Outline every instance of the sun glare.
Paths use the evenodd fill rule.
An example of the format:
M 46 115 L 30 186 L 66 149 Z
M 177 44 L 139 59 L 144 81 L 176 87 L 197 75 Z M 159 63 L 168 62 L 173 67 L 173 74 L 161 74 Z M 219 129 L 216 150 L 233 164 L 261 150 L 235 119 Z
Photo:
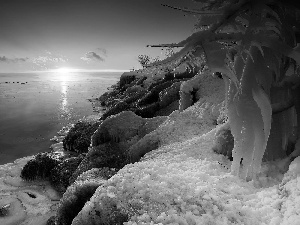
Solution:
M 74 72 L 79 71 L 76 69 L 65 67 L 61 67 L 63 68 L 60 68 L 52 70 L 52 72 L 55 72 L 63 74 Z

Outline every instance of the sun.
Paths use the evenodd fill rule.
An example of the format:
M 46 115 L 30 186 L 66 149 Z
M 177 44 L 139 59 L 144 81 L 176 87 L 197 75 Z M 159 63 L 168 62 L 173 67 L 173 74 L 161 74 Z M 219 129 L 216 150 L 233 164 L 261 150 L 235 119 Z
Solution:
M 61 74 L 65 74 L 78 71 L 77 69 L 66 67 L 62 67 L 57 69 L 52 70 L 52 72 L 60 73 Z

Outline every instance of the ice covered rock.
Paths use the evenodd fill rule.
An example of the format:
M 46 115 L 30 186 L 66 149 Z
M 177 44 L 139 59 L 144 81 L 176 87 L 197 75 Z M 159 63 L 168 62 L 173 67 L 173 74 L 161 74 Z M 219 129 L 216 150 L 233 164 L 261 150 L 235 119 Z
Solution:
M 160 108 L 162 108 L 166 107 L 173 102 L 179 99 L 180 98 L 179 93 L 181 82 L 175 82 L 168 88 L 167 88 L 159 93 L 159 100 Z
M 70 130 L 66 136 L 63 141 L 63 145 L 65 150 L 72 151 L 79 153 L 83 153 L 87 152 L 89 145 L 90 147 L 91 137 L 92 135 L 98 127 L 99 126 L 99 122 L 90 122 L 80 121 L 73 126 Z
M 215 137 L 214 144 L 212 148 L 213 151 L 219 154 L 225 155 L 226 156 L 230 158 L 232 157 L 232 150 L 234 146 L 234 139 L 232 134 L 231 133 L 230 126 L 228 122 L 219 127 L 217 130 Z
M 80 163 L 83 159 L 84 156 L 81 155 L 77 157 L 72 157 L 62 161 L 62 162 L 55 166 L 51 171 L 50 177 L 50 181 L 54 188 L 59 192 L 63 194 L 66 190 L 67 188 L 70 184 L 69 180 L 77 168 Z
M 92 169 L 80 175 L 74 183 L 70 186 L 68 188 L 60 201 L 55 218 L 55 225 L 71 225 L 72 221 L 77 215 L 81 210 L 86 202 L 91 198 L 97 188 L 105 182 L 111 175 L 107 176 L 108 174 L 102 169 Z M 82 223 L 85 224 L 87 223 Z
M 51 172 L 51 170 L 61 162 L 63 161 L 64 157 L 64 155 L 55 153 L 56 152 L 50 152 L 48 153 L 40 153 L 36 155 L 33 159 L 29 160 L 26 164 L 22 169 L 21 174 L 21 178 L 25 180 L 33 180 L 40 179 L 49 180 Z
M 69 182 L 71 183 L 75 181 L 78 176 L 84 172 L 94 168 L 101 168 L 105 167 L 119 169 L 121 168 L 128 163 L 127 158 L 127 153 L 122 147 L 121 149 L 119 144 L 110 143 L 106 143 L 93 147 L 91 147 L 89 151 L 85 157 L 81 162 L 70 178 Z
M 130 158 L 131 162 L 135 162 L 139 160 L 144 155 L 148 152 L 157 148 L 160 146 L 175 142 L 183 141 L 188 137 L 192 137 L 200 134 L 211 129 L 215 126 L 215 122 L 218 116 L 214 111 L 214 104 L 209 101 L 213 100 L 209 97 L 206 97 L 199 101 L 191 107 L 182 112 L 180 112 L 177 110 L 172 113 L 164 123 L 163 123 L 155 130 L 146 135 L 135 144 L 130 147 L 128 151 Z M 186 127 L 183 132 L 182 127 Z
M 137 135 L 138 131 L 140 128 L 144 123 L 144 119 L 138 116 L 132 112 L 130 111 L 124 111 L 116 115 L 110 117 L 103 121 L 95 132 L 92 137 L 91 144 L 93 146 L 97 146 L 111 141 L 116 143 L 125 141 Z
M 92 137 L 92 146 L 87 154 L 74 173 L 70 181 L 72 182 L 83 172 L 95 168 L 107 167 L 119 169 L 128 163 L 128 155 L 127 151 L 129 147 L 133 145 L 146 135 L 154 130 L 167 119 L 167 117 L 143 118 L 138 116 L 130 111 L 126 111 L 108 118 L 102 122 Z
M 105 120 L 106 118 L 110 116 L 115 115 L 129 109 L 130 107 L 131 106 L 124 101 L 118 101 L 118 102 L 102 115 L 101 120 Z

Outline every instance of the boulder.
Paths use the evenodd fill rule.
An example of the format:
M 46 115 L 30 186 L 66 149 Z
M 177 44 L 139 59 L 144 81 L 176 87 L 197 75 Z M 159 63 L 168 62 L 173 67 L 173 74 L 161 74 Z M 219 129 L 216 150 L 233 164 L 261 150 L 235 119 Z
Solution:
M 138 161 L 147 153 L 153 150 L 158 148 L 160 145 L 160 140 L 156 132 L 151 132 L 151 133 L 146 135 L 140 140 L 129 148 L 128 152 L 130 163 L 133 163 Z
M 219 154 L 221 154 L 229 158 L 232 158 L 232 152 L 234 145 L 234 138 L 232 134 L 230 129 L 229 122 L 227 122 L 218 129 L 215 136 L 214 144 L 212 148 L 213 151 Z
M 155 86 L 150 89 L 149 90 L 147 94 L 141 99 L 139 100 L 137 104 L 138 106 L 147 105 L 158 101 L 159 99 L 159 93 L 165 89 L 171 86 L 174 82 L 175 81 L 164 81 L 164 82 Z
M 179 109 L 179 100 L 175 100 L 175 101 L 171 103 L 165 107 L 162 108 L 155 112 L 154 116 L 156 117 L 159 116 L 169 116 L 173 111 L 174 113 L 174 111 Z
M 173 102 L 179 99 L 180 98 L 179 94 L 181 82 L 175 82 L 169 87 L 165 89 L 159 93 L 159 101 L 160 107 L 161 109 L 167 106 Z
M 135 77 L 137 76 L 126 73 L 123 73 L 120 78 L 120 87 L 121 89 L 124 85 L 129 84 L 135 80 L 137 78 Z
M 90 200 L 97 188 L 105 182 L 108 178 L 103 169 L 94 169 L 88 171 L 84 173 L 70 186 L 68 188 L 60 201 L 55 218 L 55 225 L 71 225 L 73 220 L 81 210 L 86 202 Z M 87 223 L 82 223 L 85 224 Z
M 140 107 L 137 109 L 135 111 L 136 114 L 144 118 L 151 118 L 155 115 L 156 111 L 158 111 L 160 108 L 159 102 L 155 102 L 153 103 L 152 103 L 148 105 L 141 107 Z
M 84 155 L 81 155 L 77 157 L 72 157 L 62 161 L 62 162 L 55 166 L 51 171 L 50 177 L 50 181 L 53 186 L 59 193 L 63 194 L 66 190 L 67 188 L 70 184 L 69 180 L 77 168 L 80 163 L 83 159 Z
M 144 121 L 145 121 L 144 125 L 140 127 L 138 131 L 138 135 L 139 139 L 143 138 L 145 135 L 153 131 L 159 127 L 159 125 L 160 125 L 167 120 L 167 116 L 156 116 L 158 117 L 149 118 L 145 118 Z
M 21 175 L 20 175 L 22 179 L 30 181 L 38 179 L 42 179 L 47 180 L 49 179 L 51 174 L 51 170 L 56 166 L 63 161 L 64 157 L 63 153 L 61 155 L 55 152 L 50 152 L 48 153 L 41 153 L 37 154 L 34 158 L 28 161 L 22 169 L 21 171 Z
M 72 222 L 72 225 L 83 225 L 81 224 L 90 225 L 95 225 L 93 224 L 102 225 L 122 225 L 129 220 L 129 216 L 120 209 L 117 205 L 117 201 L 113 196 L 103 195 L 100 201 L 96 198 L 100 196 L 94 194 L 90 200 L 90 201 L 86 203 L 82 209 L 74 219 Z M 95 192 L 102 188 L 100 187 Z
M 95 133 L 93 134 L 91 143 L 92 141 L 92 146 L 97 146 L 101 144 L 109 142 L 109 141 L 114 142 L 121 142 L 129 139 L 137 135 L 139 130 L 141 126 L 143 126 L 145 122 L 144 119 L 134 113 L 130 111 L 123 111 L 123 112 L 105 119 L 100 125 Z
M 108 118 L 102 122 L 95 133 L 93 134 L 91 144 L 92 146 L 87 154 L 73 174 L 70 181 L 73 181 L 82 173 L 93 168 L 100 168 L 104 167 L 115 168 L 116 170 L 120 169 L 129 162 L 128 154 L 127 150 L 136 143 L 148 133 L 152 132 L 154 130 L 168 118 L 166 117 L 161 117 L 145 119 L 137 115 L 130 111 L 125 111 L 123 112 Z
M 117 143 L 107 143 L 92 147 L 91 147 L 88 153 L 84 159 L 81 162 L 75 171 L 70 178 L 69 182 L 71 183 L 75 181 L 80 174 L 94 168 L 103 168 L 105 167 L 114 169 L 118 170 L 128 163 L 128 158 L 126 149 L 119 147 L 121 146 Z
M 73 151 L 80 154 L 82 153 L 86 153 L 87 152 L 91 142 L 91 137 L 98 127 L 100 123 L 101 122 L 95 122 L 93 123 L 89 122 L 85 122 L 79 121 L 81 122 L 76 123 L 74 127 L 72 127 L 66 136 L 63 141 L 63 145 L 64 149 L 69 151 Z
M 135 102 L 142 98 L 146 93 L 146 90 L 140 90 L 140 91 L 133 93 L 125 97 L 125 98 L 122 100 L 128 104 L 134 103 Z
M 115 115 L 128 109 L 129 109 L 129 105 L 124 101 L 119 101 L 116 105 L 111 108 L 106 112 L 102 115 L 101 120 L 105 120 L 106 118 L 110 116 Z

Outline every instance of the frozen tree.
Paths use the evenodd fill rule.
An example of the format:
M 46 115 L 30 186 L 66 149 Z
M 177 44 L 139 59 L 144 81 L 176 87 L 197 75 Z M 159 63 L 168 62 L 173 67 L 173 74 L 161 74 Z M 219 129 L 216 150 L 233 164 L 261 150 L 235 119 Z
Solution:
M 201 59 L 205 59 L 205 72 L 216 73 L 221 73 L 226 86 L 226 103 L 231 131 L 234 137 L 233 161 L 231 169 L 231 173 L 248 180 L 257 179 L 263 157 L 268 160 L 287 156 L 286 150 L 289 142 L 293 142 L 296 146 L 293 153 L 293 157 L 299 153 L 300 128 L 299 124 L 300 118 L 300 76 L 297 72 L 300 62 L 300 48 L 297 44 L 300 40 L 299 5 L 291 1 L 267 0 L 194 0 L 199 8 L 195 9 L 180 8 L 173 6 L 166 6 L 198 17 L 198 21 L 196 25 L 197 31 L 184 40 L 174 44 L 151 45 L 155 47 L 182 47 L 182 49 L 164 60 L 151 64 L 152 66 L 165 65 L 176 67 L 187 60 L 196 67 Z M 291 132 L 295 127 L 297 128 L 293 138 Z

